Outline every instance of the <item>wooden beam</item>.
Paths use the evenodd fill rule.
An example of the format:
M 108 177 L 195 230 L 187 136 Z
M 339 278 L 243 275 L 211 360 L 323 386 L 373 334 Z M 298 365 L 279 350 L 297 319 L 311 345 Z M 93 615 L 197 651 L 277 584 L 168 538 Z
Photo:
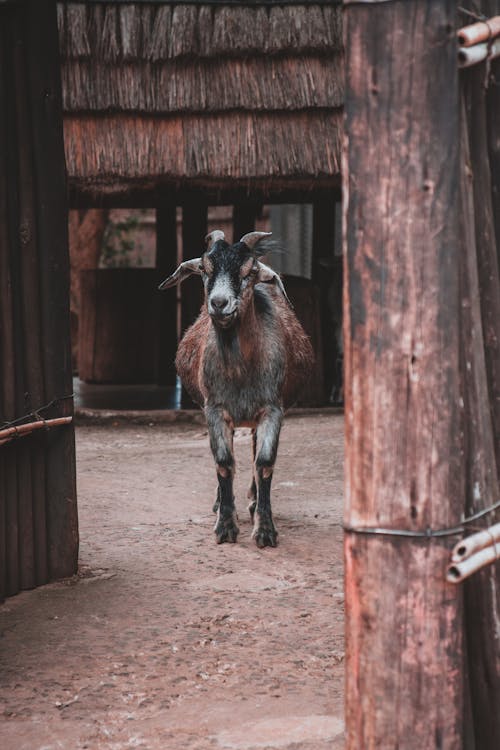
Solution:
M 158 324 L 159 328 L 158 340 L 159 344 L 158 381 L 159 385 L 175 385 L 176 381 L 175 359 L 178 341 L 177 300 L 177 290 L 171 290 L 165 293 L 159 293 L 161 297 L 159 307 L 160 311 Z M 156 210 L 156 263 L 158 284 L 171 274 L 177 265 L 177 232 L 176 205 L 173 200 L 159 205 Z
M 335 176 L 327 179 L 309 180 L 304 183 L 296 179 L 289 179 L 267 188 L 257 181 L 249 186 L 246 180 L 244 185 L 228 180 L 207 184 L 199 183 L 195 180 L 188 180 L 180 186 L 176 183 L 172 186 L 141 187 L 134 183 L 123 183 L 119 191 L 109 192 L 101 187 L 93 185 L 91 190 L 88 185 L 70 179 L 69 188 L 70 207 L 74 209 L 103 208 L 148 208 L 173 201 L 180 205 L 192 201 L 201 193 L 205 196 L 207 204 L 215 206 L 230 205 L 250 200 L 264 204 L 277 204 L 310 203 L 324 192 L 335 192 L 340 196 L 339 177 Z
M 449 552 L 458 537 L 422 538 L 362 534 L 362 529 L 383 527 L 417 533 L 458 524 L 463 510 L 464 496 L 460 433 L 458 233 L 459 119 L 454 3 L 444 0 L 409 0 L 402 2 L 347 4 L 344 13 L 346 49 L 346 147 L 343 171 L 346 221 L 344 330 L 346 389 L 346 524 L 345 551 L 346 581 L 346 727 L 348 750 L 446 748 L 457 750 L 463 747 L 462 592 L 444 581 Z
M 41 346 L 42 356 L 40 361 L 48 400 L 67 396 L 72 393 L 72 380 L 69 301 L 68 207 L 66 197 L 66 178 L 63 142 L 61 88 L 58 49 L 56 3 L 52 0 L 29 0 L 23 4 L 23 46 L 26 60 L 33 155 L 32 162 L 34 191 L 36 190 L 36 218 L 39 277 Z M 78 552 L 78 528 L 76 498 L 76 479 L 74 430 L 71 425 L 65 430 L 54 430 L 45 436 L 45 471 L 48 573 L 51 578 L 60 578 L 76 573 Z M 58 403 L 58 416 L 71 416 L 73 411 L 72 399 L 65 398 Z

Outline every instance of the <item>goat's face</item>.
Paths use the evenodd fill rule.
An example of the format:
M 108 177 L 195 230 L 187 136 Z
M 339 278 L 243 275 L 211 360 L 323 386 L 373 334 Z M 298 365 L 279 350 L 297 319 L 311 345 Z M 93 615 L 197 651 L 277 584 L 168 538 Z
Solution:
M 223 240 L 218 240 L 201 257 L 201 272 L 205 288 L 207 308 L 214 324 L 219 327 L 226 329 L 231 327 L 244 313 L 252 297 L 254 285 L 258 279 L 259 269 L 255 258 L 246 244 L 242 242 L 230 245 Z
M 180 283 L 193 273 L 201 274 L 204 282 L 207 308 L 214 324 L 221 328 L 230 328 L 244 313 L 253 296 L 253 287 L 257 282 L 274 283 L 284 299 L 290 304 L 281 280 L 277 273 L 257 259 L 266 251 L 258 244 L 271 233 L 252 232 L 243 236 L 239 242 L 231 245 L 226 242 L 222 231 L 216 230 L 206 237 L 207 248 L 201 257 L 183 262 L 172 275 L 160 284 L 159 289 L 163 290 Z

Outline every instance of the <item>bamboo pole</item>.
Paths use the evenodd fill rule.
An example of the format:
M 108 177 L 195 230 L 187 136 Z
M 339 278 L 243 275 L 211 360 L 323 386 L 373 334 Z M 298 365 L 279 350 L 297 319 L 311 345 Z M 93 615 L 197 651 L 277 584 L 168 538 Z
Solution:
M 477 64 L 487 59 L 493 60 L 500 56 L 500 40 L 497 39 L 490 43 L 484 43 L 469 47 L 461 47 L 458 51 L 458 59 L 459 67 L 466 68 Z
M 452 551 L 452 562 L 459 562 L 467 558 L 486 547 L 496 543 L 500 543 L 500 522 L 484 530 L 472 535 L 457 543 Z
M 459 109 L 455 38 L 448 33 L 455 23 L 455 5 L 444 0 L 411 0 L 389 3 L 350 3 L 344 8 L 346 64 L 344 180 L 344 247 L 345 251 L 344 320 L 346 404 L 346 527 L 379 527 L 415 531 L 459 525 L 464 501 L 460 437 L 458 293 L 458 176 Z M 454 538 L 416 539 L 350 533 L 345 538 L 346 647 L 346 746 L 347 750 L 438 748 L 456 750 L 463 747 L 462 603 L 460 590 L 445 582 L 445 571 Z M 392 40 L 405 39 L 404 49 Z
M 14 439 L 31 433 L 36 430 L 44 428 L 49 429 L 58 426 L 70 424 L 73 420 L 72 416 L 56 418 L 45 420 L 39 420 L 16 426 L 15 426 L 0 430 L 0 445 L 6 444 Z
M 453 562 L 448 566 L 446 578 L 451 583 L 460 583 L 481 569 L 500 559 L 500 545 L 495 544 L 491 544 L 478 550 L 469 557 L 460 561 Z M 486 750 L 486 745 L 480 745 L 482 749 Z M 489 744 L 493 748 L 498 745 Z
M 500 16 L 496 16 L 485 21 L 481 21 L 464 27 L 458 30 L 457 37 L 459 44 L 464 47 L 470 47 L 486 41 L 491 40 L 500 35 Z

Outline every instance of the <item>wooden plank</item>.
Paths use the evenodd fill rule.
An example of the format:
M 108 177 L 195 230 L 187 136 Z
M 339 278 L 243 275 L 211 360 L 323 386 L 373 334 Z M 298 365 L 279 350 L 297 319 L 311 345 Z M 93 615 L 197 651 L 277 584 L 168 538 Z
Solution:
M 9 146 L 12 129 L 11 120 L 11 109 L 8 105 L 12 89 L 9 85 L 10 27 L 10 17 L 3 9 L 1 17 L 0 30 L 0 335 L 0 359 L 1 375 L 0 379 L 1 409 L 0 422 L 11 419 L 15 416 L 15 387 L 12 288 L 10 267 L 11 195 L 10 185 L 12 180 L 11 172 L 12 152 Z M 0 540 L 0 559 L 4 565 L 0 584 L 2 597 L 17 592 L 19 583 L 17 557 L 17 498 L 13 494 L 12 480 L 15 476 L 16 468 L 12 451 L 7 458 L 5 453 L 2 454 L 0 485 L 0 513 L 3 530 Z
M 45 455 L 46 451 L 45 436 L 38 437 L 34 438 L 34 445 L 31 452 L 32 467 L 31 472 L 33 478 L 32 489 L 34 535 L 34 557 L 35 577 L 37 586 L 47 583 L 49 579 L 48 556 L 47 519 L 45 490 L 46 484 L 46 464 Z
M 4 180 L 3 188 L 0 192 L 0 222 L 2 235 L 0 244 L 1 324 L 2 333 L 0 340 L 2 348 L 2 422 L 18 417 L 24 401 L 19 404 L 18 400 L 23 388 L 23 376 L 20 359 L 20 316 L 18 238 L 18 190 L 12 190 L 12 185 L 17 185 L 17 154 L 20 147 L 17 138 L 15 100 L 13 23 L 15 19 L 14 10 L 8 10 L 4 16 L 5 23 L 0 24 L 1 38 L 1 63 L 2 67 L 1 84 L 2 88 L 1 149 L 0 178 Z M 19 523 L 17 469 L 17 452 L 14 448 L 4 455 L 5 523 L 6 545 L 6 595 L 12 595 L 18 592 L 21 584 L 19 560 Z
M 0 452 L 0 604 L 4 601 L 7 591 L 7 545 L 6 522 L 6 500 L 5 471 L 5 455 Z
M 178 341 L 177 328 L 177 294 L 173 290 L 166 294 L 162 294 L 159 302 L 158 337 L 159 360 L 158 365 L 158 384 L 163 385 L 175 385 L 176 379 L 175 359 Z M 157 244 L 156 257 L 157 279 L 158 284 L 166 278 L 177 265 L 177 230 L 176 205 L 174 201 L 168 201 L 156 206 L 156 240 Z
M 12 259 L 13 267 L 18 268 L 18 286 L 15 293 L 19 300 L 19 334 L 18 367 L 23 373 L 18 382 L 17 415 L 21 415 L 46 403 L 43 372 L 40 366 L 42 355 L 40 321 L 41 317 L 39 286 L 38 246 L 36 220 L 36 186 L 33 181 L 33 154 L 28 81 L 24 44 L 15 44 L 14 49 L 14 70 L 16 133 L 18 144 L 18 171 L 17 175 L 18 193 L 17 241 L 13 251 L 17 257 Z M 19 530 L 21 585 L 23 589 L 35 587 L 34 532 L 32 485 L 32 446 L 23 444 L 17 447 L 18 478 Z M 19 12 L 16 16 L 15 39 L 23 39 L 22 18 Z M 46 526 L 37 528 L 37 533 L 46 536 Z M 40 477 L 33 477 L 34 482 L 40 481 Z M 46 498 L 39 498 L 44 504 Z
M 496 136 L 500 131 L 500 59 L 490 61 L 491 69 L 489 84 L 486 93 L 487 138 L 491 178 L 492 200 L 493 213 L 495 228 L 497 251 L 497 264 L 500 269 L 500 139 Z
M 462 84 L 465 92 L 469 134 L 470 155 L 473 171 L 475 228 L 481 311 L 489 400 L 496 452 L 496 461 L 498 476 L 500 476 L 500 280 L 494 218 L 492 203 L 492 186 L 489 160 L 486 109 L 486 99 L 484 86 L 485 74 L 485 65 L 478 65 L 462 73 Z
M 474 191 L 477 184 L 476 164 L 471 159 L 468 128 L 464 105 L 461 120 L 461 172 L 460 183 L 461 205 L 461 226 L 460 279 L 461 295 L 460 314 L 462 358 L 461 366 L 464 409 L 463 422 L 466 493 L 465 515 L 469 516 L 494 504 L 499 498 L 499 487 L 496 468 L 493 428 L 489 410 L 485 406 L 488 402 L 488 388 L 481 308 L 476 245 L 476 220 L 482 220 L 482 211 L 479 217 L 475 211 Z M 500 703 L 500 651 L 495 634 L 500 617 L 500 579 L 498 566 L 491 565 L 465 582 L 465 622 L 467 645 L 467 671 L 476 749 L 495 750 L 500 746 L 500 715 L 497 708 Z M 494 517 L 489 516 L 477 522 L 477 526 L 488 526 Z M 483 184 L 481 189 L 489 191 L 489 184 Z M 483 95 L 481 86 L 477 92 Z
M 62 115 L 56 8 L 54 0 L 29 0 L 25 4 L 23 29 L 31 111 L 33 154 L 33 173 L 37 191 L 36 214 L 40 277 L 41 318 L 44 382 L 49 399 L 63 397 L 72 393 L 72 383 L 69 302 L 69 258 L 67 233 L 68 221 L 62 125 Z M 52 579 L 72 575 L 77 569 L 78 539 L 74 431 L 72 425 L 61 430 L 53 431 L 46 436 L 46 483 L 49 574 Z M 71 416 L 73 411 L 72 401 L 66 398 L 58 403 L 57 416 Z
M 459 404 L 458 253 L 458 147 L 459 133 L 454 3 L 443 0 L 408 0 L 404 2 L 346 6 L 346 142 L 344 177 L 346 241 L 344 327 L 346 390 L 346 526 L 352 529 L 383 527 L 419 532 L 456 524 L 462 515 L 464 493 L 461 460 Z M 433 540 L 366 535 L 350 531 L 345 538 L 346 590 L 346 747 L 417 750 L 432 748 L 455 750 L 462 747 L 463 673 L 461 592 L 445 582 L 445 568 L 454 537 Z

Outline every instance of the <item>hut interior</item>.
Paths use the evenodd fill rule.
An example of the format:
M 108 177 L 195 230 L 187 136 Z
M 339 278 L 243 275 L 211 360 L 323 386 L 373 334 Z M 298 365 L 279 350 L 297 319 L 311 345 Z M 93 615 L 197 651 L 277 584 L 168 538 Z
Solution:
M 303 404 L 321 404 L 342 399 L 338 364 L 342 355 L 340 331 L 341 271 L 336 205 L 340 199 L 340 163 L 343 91 L 343 53 L 340 3 L 297 1 L 270 3 L 263 0 L 244 2 L 130 2 L 90 0 L 57 4 L 63 93 L 65 148 L 72 208 L 77 212 L 72 253 L 78 276 L 78 367 L 80 378 L 88 382 L 140 382 L 174 386 L 173 360 L 179 334 L 193 321 L 202 300 L 198 279 L 188 280 L 177 294 L 154 295 L 155 282 L 168 274 L 180 259 L 197 255 L 207 230 L 221 221 L 228 226 L 227 236 L 240 235 L 260 225 L 288 242 L 289 256 L 274 259 L 316 349 L 317 367 Z M 153 210 L 157 256 L 139 268 L 98 268 L 104 228 L 103 212 L 119 209 Z M 78 233 L 86 222 L 101 228 L 93 236 L 98 250 L 84 262 L 78 258 Z

